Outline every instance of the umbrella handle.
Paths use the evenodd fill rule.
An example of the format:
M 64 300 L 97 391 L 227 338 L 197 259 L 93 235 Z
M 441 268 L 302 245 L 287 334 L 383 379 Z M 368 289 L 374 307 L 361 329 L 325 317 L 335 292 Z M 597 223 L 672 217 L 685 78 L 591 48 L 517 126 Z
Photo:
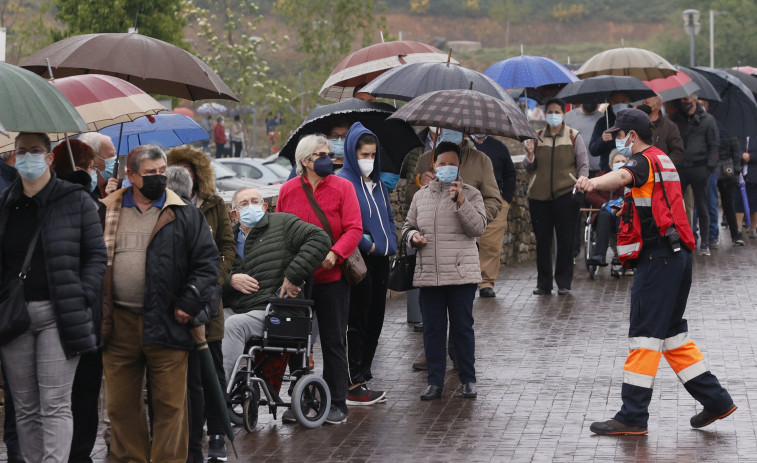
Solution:
M 198 351 L 209 348 L 208 347 L 205 332 L 205 325 L 200 325 L 194 327 L 190 329 L 190 333 L 194 341 Z
M 439 136 L 440 128 L 436 126 L 436 130 L 435 134 L 430 163 L 430 167 L 429 170 L 432 171 L 434 170 L 435 156 L 437 145 L 437 141 Z

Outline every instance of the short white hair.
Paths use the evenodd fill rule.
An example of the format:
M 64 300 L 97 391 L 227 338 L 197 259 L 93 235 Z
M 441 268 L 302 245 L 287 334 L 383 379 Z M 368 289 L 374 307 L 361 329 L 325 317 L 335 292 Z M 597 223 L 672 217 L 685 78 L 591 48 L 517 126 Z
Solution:
M 327 146 L 330 151 L 332 148 L 330 142 L 323 134 L 313 134 L 302 137 L 299 141 L 295 151 L 295 159 L 297 175 L 303 175 L 303 169 L 302 162 L 314 153 L 316 149 L 322 146 Z
M 98 156 L 100 155 L 101 143 L 101 134 L 94 132 L 89 132 L 82 134 L 79 138 L 79 140 L 88 145 L 94 152 Z

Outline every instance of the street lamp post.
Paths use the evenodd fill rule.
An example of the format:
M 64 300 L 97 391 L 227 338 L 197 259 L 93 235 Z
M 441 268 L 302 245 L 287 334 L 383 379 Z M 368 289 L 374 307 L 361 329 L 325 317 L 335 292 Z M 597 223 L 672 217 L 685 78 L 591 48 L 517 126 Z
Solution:
M 722 11 L 713 10 L 709 10 L 709 16 L 710 38 L 710 67 L 713 68 L 715 67 L 714 62 L 714 19 L 716 15 L 726 14 L 726 12 Z
M 690 66 L 695 67 L 695 35 L 699 32 L 701 24 L 699 23 L 700 13 L 697 9 L 688 9 L 683 12 L 684 27 L 689 34 L 690 42 Z

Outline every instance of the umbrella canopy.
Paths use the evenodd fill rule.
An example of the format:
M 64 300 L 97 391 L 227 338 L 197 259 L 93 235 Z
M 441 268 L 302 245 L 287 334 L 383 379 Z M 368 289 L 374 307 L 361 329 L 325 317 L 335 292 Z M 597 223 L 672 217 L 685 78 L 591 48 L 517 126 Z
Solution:
M 589 78 L 566 85 L 556 96 L 570 103 L 594 103 L 599 104 L 608 102 L 612 94 L 616 92 L 621 92 L 626 94 L 631 102 L 655 96 L 655 92 L 638 79 L 630 76 L 618 76 L 605 75 Z
M 201 114 L 214 114 L 212 115 L 226 113 L 227 107 L 223 105 L 217 103 L 211 102 L 202 104 L 198 109 L 197 107 L 197 112 Z
M 3 125 L 0 122 L 0 134 L 2 134 L 6 136 L 8 136 L 8 132 L 4 129 Z
M 521 140 L 538 138 L 537 134 L 519 108 L 511 101 L 498 99 L 474 90 L 443 90 L 426 94 L 414 99 L 390 116 L 390 119 L 400 119 L 417 126 L 431 126 L 451 129 L 470 134 L 474 133 L 504 136 Z
M 699 73 L 709 81 L 719 94 L 722 102 L 710 102 L 709 112 L 721 122 L 728 136 L 736 137 L 742 149 L 747 149 L 746 137 L 757 140 L 757 102 L 753 94 L 739 79 L 723 70 L 706 67 L 697 67 L 690 71 Z M 752 143 L 749 149 L 753 156 L 757 156 L 757 143 Z
M 678 73 L 669 77 L 644 82 L 644 84 L 656 92 L 664 102 L 687 97 L 692 94 L 700 91 L 700 86 L 695 83 L 689 76 L 681 71 L 678 71 Z
M 188 117 L 194 117 L 195 115 L 194 110 L 193 112 L 190 108 L 182 107 L 176 107 L 178 108 L 174 108 L 172 112 L 176 114 L 180 114 L 184 115 Z
M 753 75 L 757 74 L 757 68 L 750 66 L 742 66 L 738 67 L 734 67 L 730 69 L 736 70 L 742 72 L 746 74 Z
M 519 88 L 533 88 L 555 84 L 565 84 L 579 80 L 574 74 L 559 62 L 545 57 L 523 55 L 498 62 L 489 67 L 484 73 L 506 89 Z
M 698 72 L 688 68 L 676 65 L 677 69 L 685 74 L 693 80 L 700 88 L 698 95 L 699 100 L 700 99 L 711 101 L 720 101 L 721 99 L 719 93 L 713 86 L 708 79 Z
M 647 50 L 636 48 L 618 48 L 604 51 L 593 56 L 580 67 L 576 73 L 581 79 L 602 75 L 632 76 L 644 81 L 667 77 L 676 74 L 677 70 L 667 61 L 657 54 Z
M 237 99 L 231 90 L 212 69 L 195 56 L 179 47 L 157 39 L 135 33 L 99 33 L 73 36 L 54 43 L 23 61 L 21 66 L 39 75 L 47 75 L 48 70 L 45 58 L 49 59 L 55 77 L 65 77 L 75 75 L 94 73 L 113 75 L 132 83 L 146 92 L 173 96 L 190 100 L 211 99 Z
M 353 98 L 341 102 L 317 107 L 309 114 L 305 120 L 291 135 L 278 155 L 287 158 L 293 165 L 296 147 L 303 136 L 315 133 L 328 133 L 336 119 L 345 119 L 350 125 L 356 122 L 360 122 L 378 137 L 381 148 L 381 163 L 383 172 L 398 173 L 405 155 L 414 148 L 424 145 L 410 125 L 400 120 L 386 119 L 396 110 L 393 106 L 382 103 L 368 102 Z
M 7 130 L 22 131 L 51 132 L 78 132 L 87 130 L 87 125 L 72 104 L 61 92 L 47 81 L 31 72 L 10 64 L 0 62 L 0 121 Z
M 737 70 L 729 69 L 725 69 L 726 72 L 734 76 L 740 80 L 753 94 L 757 95 L 757 78 L 751 75 Z
M 336 67 L 323 85 L 319 92 L 319 96 L 329 101 L 339 101 L 351 98 L 355 87 L 366 84 L 387 70 L 406 63 L 436 62 L 444 62 L 449 59 L 449 55 L 434 47 L 423 43 L 412 41 L 391 41 L 375 44 L 358 50 L 345 57 Z M 453 58 L 451 61 L 458 64 Z
M 189 117 L 179 114 L 157 114 L 149 117 L 142 117 L 129 122 L 104 128 L 98 132 L 112 138 L 114 145 L 119 146 L 117 155 L 126 155 L 134 147 L 145 144 L 154 144 L 166 148 L 182 145 L 201 140 L 209 139 L 210 135 L 197 123 Z
M 50 82 L 60 90 L 73 105 L 88 125 L 90 131 L 96 131 L 108 126 L 124 122 L 128 122 L 142 116 L 154 114 L 167 110 L 164 106 L 152 97 L 137 87 L 117 77 L 95 74 L 88 74 L 55 79 Z
M 502 87 L 489 77 L 476 71 L 452 63 L 412 63 L 399 66 L 384 73 L 361 89 L 361 93 L 368 93 L 376 97 L 390 98 L 399 100 L 408 101 L 418 96 L 432 91 L 454 89 L 467 89 L 471 88 L 496 98 L 505 99 L 511 99 Z

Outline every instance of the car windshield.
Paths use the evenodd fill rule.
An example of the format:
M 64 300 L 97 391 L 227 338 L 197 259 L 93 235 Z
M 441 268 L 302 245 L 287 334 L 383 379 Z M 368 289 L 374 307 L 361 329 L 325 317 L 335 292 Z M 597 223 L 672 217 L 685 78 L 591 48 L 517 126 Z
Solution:
M 238 175 L 234 171 L 225 166 L 221 163 L 211 159 L 211 164 L 214 170 L 215 178 L 218 179 L 235 177 Z

